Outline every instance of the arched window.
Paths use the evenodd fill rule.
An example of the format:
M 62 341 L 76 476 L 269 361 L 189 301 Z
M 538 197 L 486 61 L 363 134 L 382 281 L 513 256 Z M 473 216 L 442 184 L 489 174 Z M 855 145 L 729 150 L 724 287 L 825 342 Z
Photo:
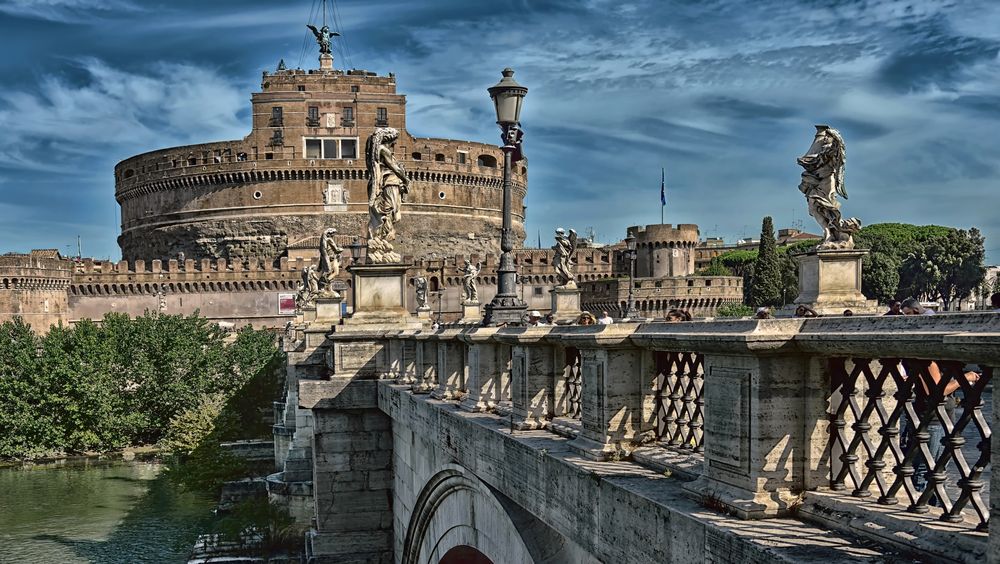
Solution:
M 480 155 L 477 159 L 477 165 L 484 167 L 495 168 L 497 167 L 497 159 L 493 156 L 483 154 L 485 155 Z
M 445 162 L 445 155 L 439 153 L 435 155 L 435 161 L 438 162 Z
M 431 292 L 435 292 L 439 291 L 439 281 L 437 277 L 431 277 L 429 281 L 429 288 Z
M 420 152 L 413 152 L 411 155 L 412 160 L 418 161 L 422 160 L 422 156 Z

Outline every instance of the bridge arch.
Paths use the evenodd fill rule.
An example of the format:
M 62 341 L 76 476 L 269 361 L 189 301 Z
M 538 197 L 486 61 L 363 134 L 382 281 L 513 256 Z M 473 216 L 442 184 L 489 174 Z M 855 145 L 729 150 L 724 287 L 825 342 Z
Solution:
M 457 556 L 478 554 L 474 562 L 481 563 L 490 562 L 498 564 L 509 562 L 530 563 L 545 562 L 551 564 L 577 562 L 585 563 L 596 562 L 577 546 L 508 498 L 482 481 L 469 470 L 459 464 L 444 464 L 439 471 L 428 479 L 417 497 L 412 510 L 403 543 L 401 560 L 403 564 L 434 564 L 454 562 Z

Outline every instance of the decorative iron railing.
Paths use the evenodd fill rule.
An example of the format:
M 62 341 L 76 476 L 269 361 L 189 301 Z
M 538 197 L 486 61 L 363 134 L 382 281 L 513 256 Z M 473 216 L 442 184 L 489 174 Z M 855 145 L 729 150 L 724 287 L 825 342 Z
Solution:
M 989 508 L 980 495 L 986 484 L 982 478 L 991 458 L 991 429 L 982 412 L 984 394 L 992 378 L 993 368 L 983 366 L 979 371 L 968 370 L 961 362 L 887 358 L 833 358 L 829 362 L 834 398 L 840 397 L 831 419 L 830 453 L 839 453 L 840 468 L 832 468 L 831 489 L 838 491 L 846 490 L 848 478 L 854 487 L 851 494 L 857 497 L 870 497 L 874 488 L 879 493 L 878 504 L 897 505 L 901 492 L 909 502 L 908 512 L 927 513 L 931 504 L 942 507 L 941 519 L 950 522 L 963 522 L 963 509 L 970 504 L 978 519 L 978 529 L 986 531 L 989 519 Z
M 689 450 L 698 453 L 703 452 L 704 437 L 703 426 L 703 413 L 704 357 L 699 353 L 654 351 L 655 377 L 655 398 L 657 417 L 656 435 L 660 442 L 671 447 Z

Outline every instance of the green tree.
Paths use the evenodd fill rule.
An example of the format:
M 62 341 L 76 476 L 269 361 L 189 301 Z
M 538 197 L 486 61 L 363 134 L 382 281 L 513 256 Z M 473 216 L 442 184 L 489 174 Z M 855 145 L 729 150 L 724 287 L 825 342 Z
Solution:
M 885 302 L 906 297 L 914 281 L 907 278 L 902 268 L 903 262 L 911 253 L 915 253 L 929 241 L 946 235 L 954 229 L 932 225 L 924 226 L 896 223 L 882 223 L 864 227 L 854 236 L 858 248 L 868 249 L 869 253 L 862 262 L 862 292 L 870 298 Z
M 983 261 L 985 256 L 984 239 L 978 230 L 974 228 L 969 230 L 952 230 L 944 236 L 931 239 L 908 255 L 901 268 L 901 276 L 906 282 L 905 291 L 915 296 L 922 296 L 932 300 L 940 300 L 944 310 L 951 310 L 954 303 L 968 298 L 976 287 L 981 284 L 985 276 Z
M 708 266 L 695 273 L 699 276 L 734 276 L 733 272 L 720 261 L 718 257 L 711 260 Z
M 772 218 L 768 216 L 763 219 L 757 260 L 754 265 L 747 297 L 748 304 L 755 307 L 768 306 L 782 306 L 782 281 L 781 266 L 776 247 Z

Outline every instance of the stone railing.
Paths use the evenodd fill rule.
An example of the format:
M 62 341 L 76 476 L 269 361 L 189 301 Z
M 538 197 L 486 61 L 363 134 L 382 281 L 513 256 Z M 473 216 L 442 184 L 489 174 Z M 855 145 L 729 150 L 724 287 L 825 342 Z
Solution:
M 632 459 L 644 464 L 686 459 L 681 475 L 692 478 L 684 490 L 709 505 L 745 519 L 791 514 L 852 528 L 913 550 L 915 541 L 900 540 L 905 536 L 927 538 L 918 548 L 948 559 L 947 551 L 962 551 L 956 561 L 988 554 L 986 531 L 1000 512 L 1000 479 L 990 475 L 991 425 L 996 426 L 1000 401 L 991 391 L 992 367 L 1000 366 L 1000 314 L 966 314 L 929 317 L 865 317 L 636 324 L 582 327 L 444 329 L 434 332 L 411 330 L 383 336 L 376 377 L 393 379 L 437 400 L 454 401 L 469 411 L 492 411 L 510 420 L 511 429 L 547 429 L 572 439 L 569 446 L 580 455 L 597 461 Z M 859 517 L 864 526 L 846 525 Z M 331 339 L 352 339 L 347 333 Z

